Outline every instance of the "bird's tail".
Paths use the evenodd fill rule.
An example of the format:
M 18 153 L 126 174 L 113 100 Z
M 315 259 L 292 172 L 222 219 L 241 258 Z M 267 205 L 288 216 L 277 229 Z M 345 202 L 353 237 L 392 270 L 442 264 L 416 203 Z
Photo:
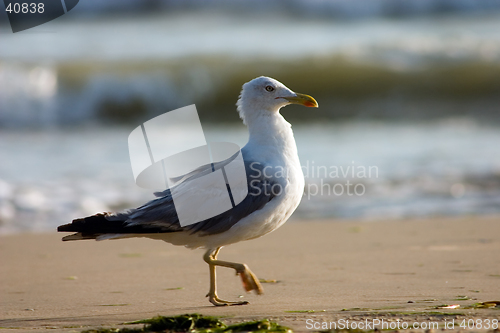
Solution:
M 95 239 L 100 240 L 113 237 L 103 237 L 106 235 L 115 235 L 123 231 L 125 221 L 118 216 L 107 213 L 100 213 L 88 217 L 76 219 L 71 223 L 59 226 L 57 230 L 59 232 L 76 232 L 76 233 L 62 238 L 63 241 L 90 239 Z

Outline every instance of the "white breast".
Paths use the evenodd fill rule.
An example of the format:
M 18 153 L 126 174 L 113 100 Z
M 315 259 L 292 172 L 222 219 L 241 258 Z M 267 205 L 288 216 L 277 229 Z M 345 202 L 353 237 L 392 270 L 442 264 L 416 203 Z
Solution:
M 273 127 L 278 125 L 280 129 L 273 128 L 273 131 L 262 131 L 258 137 L 251 135 L 248 144 L 244 147 L 245 151 L 253 161 L 258 161 L 263 164 L 273 166 L 270 173 L 277 177 L 273 180 L 280 185 L 281 193 L 275 197 L 261 209 L 254 212 L 237 223 L 229 230 L 223 234 L 210 236 L 210 246 L 220 246 L 260 237 L 275 230 L 285 223 L 295 210 L 300 202 L 304 192 L 304 178 L 297 152 L 296 145 L 290 125 L 280 115 Z M 282 169 L 282 174 L 272 172 Z

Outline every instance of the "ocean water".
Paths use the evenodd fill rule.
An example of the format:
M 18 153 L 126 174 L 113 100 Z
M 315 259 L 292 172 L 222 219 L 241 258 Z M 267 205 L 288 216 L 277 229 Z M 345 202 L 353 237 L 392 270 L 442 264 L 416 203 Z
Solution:
M 333 17 L 295 16 L 274 11 L 257 15 L 240 15 L 207 11 L 187 11 L 174 13 L 162 12 L 154 15 L 81 17 L 68 15 L 33 29 L 15 34 L 10 33 L 6 24 L 0 28 L 0 127 L 34 127 L 75 125 L 97 121 L 132 122 L 186 105 L 197 104 L 205 118 L 219 123 L 232 110 L 241 85 L 256 76 L 265 75 L 276 77 L 293 89 L 313 94 L 320 101 L 328 118 L 403 118 L 425 118 L 455 115 L 479 115 L 487 119 L 498 117 L 497 107 L 500 93 L 500 13 L 496 11 L 396 18 L 376 17 L 354 20 L 343 20 Z
M 396 218 L 488 214 L 500 214 L 500 132 L 497 128 L 478 124 L 466 119 L 448 119 L 437 122 L 418 123 L 348 122 L 333 124 L 298 125 L 293 127 L 306 180 L 306 192 L 294 218 L 351 218 L 373 220 Z M 57 225 L 68 222 L 75 218 L 103 211 L 114 211 L 135 207 L 153 198 L 152 192 L 135 186 L 128 154 L 127 139 L 132 127 L 89 127 L 62 130 L 24 131 L 0 131 L 0 234 L 24 231 L 54 231 Z M 207 141 L 231 141 L 243 146 L 247 139 L 245 126 L 231 126 L 222 127 L 204 126 Z
M 440 10 L 434 1 L 411 1 L 399 8 L 390 0 L 371 1 L 371 7 L 355 6 L 349 1 L 314 1 L 313 5 L 308 1 L 294 1 L 289 11 L 269 10 L 262 2 L 259 10 L 240 15 L 238 11 L 196 10 L 119 15 L 87 15 L 70 14 L 33 29 L 12 35 L 7 25 L 0 25 L 0 211 L 0 234 L 27 231 L 53 231 L 57 225 L 100 211 L 116 211 L 137 206 L 154 197 L 149 191 L 138 188 L 134 183 L 128 155 L 127 136 L 138 124 L 159 114 L 190 104 L 197 104 L 208 141 L 229 141 L 244 145 L 247 135 L 237 116 L 234 105 L 243 83 L 261 74 L 275 77 L 294 90 L 313 95 L 319 102 L 321 108 L 313 110 L 290 106 L 282 112 L 293 123 L 300 156 L 306 175 L 306 193 L 295 215 L 299 218 L 339 218 L 378 219 L 458 215 L 497 214 L 500 208 L 500 15 L 496 1 L 483 2 L 484 6 L 474 1 L 438 1 L 442 6 L 458 10 Z M 139 2 L 127 1 L 131 12 Z

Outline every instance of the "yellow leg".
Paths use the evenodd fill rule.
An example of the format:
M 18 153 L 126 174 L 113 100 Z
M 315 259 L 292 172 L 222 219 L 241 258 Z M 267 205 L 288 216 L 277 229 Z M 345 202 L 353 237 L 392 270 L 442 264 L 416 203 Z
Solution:
M 249 303 L 247 301 L 237 302 L 224 301 L 218 298 L 216 291 L 216 266 L 226 267 L 235 269 L 237 274 L 241 277 L 244 288 L 247 292 L 254 290 L 258 294 L 263 294 L 263 289 L 257 278 L 245 264 L 234 263 L 218 260 L 216 259 L 221 247 L 214 249 L 210 249 L 205 253 L 204 258 L 205 262 L 209 265 L 210 277 L 210 289 L 207 295 L 211 303 L 217 306 L 236 305 L 244 305 Z

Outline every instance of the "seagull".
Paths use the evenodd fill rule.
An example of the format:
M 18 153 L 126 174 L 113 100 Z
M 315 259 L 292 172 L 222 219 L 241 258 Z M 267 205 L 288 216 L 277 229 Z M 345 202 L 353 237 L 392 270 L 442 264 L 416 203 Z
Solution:
M 206 249 L 203 259 L 209 266 L 210 279 L 209 300 L 214 306 L 243 305 L 248 301 L 231 302 L 218 298 L 216 287 L 216 266 L 231 268 L 240 276 L 245 290 L 259 295 L 263 293 L 263 289 L 256 275 L 244 264 L 219 260 L 217 257 L 222 247 L 242 241 L 258 238 L 275 230 L 285 223 L 296 209 L 302 198 L 304 189 L 304 178 L 291 126 L 279 112 L 282 107 L 291 104 L 298 104 L 308 107 L 318 107 L 316 100 L 311 96 L 294 92 L 278 81 L 272 78 L 261 76 L 244 84 L 236 105 L 241 119 L 248 128 L 249 134 L 248 143 L 241 149 L 248 182 L 248 193 L 244 199 L 230 210 L 197 223 L 181 227 L 175 208 L 170 189 L 155 193 L 157 198 L 135 209 L 119 213 L 99 213 L 88 217 L 76 219 L 71 223 L 59 226 L 58 232 L 76 232 L 61 239 L 65 241 L 89 239 L 103 240 L 142 237 L 165 241 L 174 245 L 181 245 L 191 249 L 200 248 Z M 188 176 L 193 177 L 207 171 L 206 167 L 200 167 Z M 208 166 L 212 170 L 224 166 L 225 161 Z M 185 195 L 189 195 L 187 187 Z

